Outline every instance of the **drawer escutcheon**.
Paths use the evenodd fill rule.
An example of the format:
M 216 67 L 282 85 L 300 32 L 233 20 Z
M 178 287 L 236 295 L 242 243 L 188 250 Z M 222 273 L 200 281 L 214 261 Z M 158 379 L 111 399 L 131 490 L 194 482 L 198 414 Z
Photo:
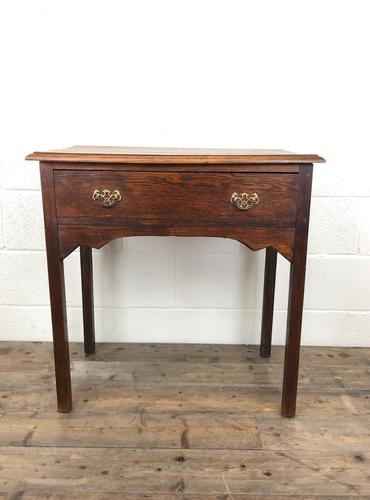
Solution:
M 118 203 L 122 198 L 120 193 L 118 189 L 117 189 L 113 191 L 106 189 L 101 190 L 95 189 L 92 196 L 92 199 L 96 201 L 103 207 L 108 208 L 112 207 Z
M 238 209 L 243 210 L 249 210 L 253 205 L 257 205 L 260 201 L 259 197 L 257 193 L 252 193 L 250 196 L 249 194 L 244 192 L 244 193 L 239 194 L 235 192 L 231 195 L 231 197 L 230 202 L 235 205 Z

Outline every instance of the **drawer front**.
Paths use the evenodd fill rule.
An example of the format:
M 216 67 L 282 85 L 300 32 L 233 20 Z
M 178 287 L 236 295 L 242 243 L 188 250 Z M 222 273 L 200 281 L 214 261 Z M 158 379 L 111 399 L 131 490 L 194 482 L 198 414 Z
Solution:
M 85 217 L 109 219 L 155 219 L 168 220 L 179 219 L 191 222 L 222 221 L 234 224 L 271 226 L 275 225 L 294 226 L 295 221 L 298 174 L 279 174 L 189 173 L 92 171 L 74 171 L 60 170 L 55 172 L 55 185 L 57 218 L 81 218 Z

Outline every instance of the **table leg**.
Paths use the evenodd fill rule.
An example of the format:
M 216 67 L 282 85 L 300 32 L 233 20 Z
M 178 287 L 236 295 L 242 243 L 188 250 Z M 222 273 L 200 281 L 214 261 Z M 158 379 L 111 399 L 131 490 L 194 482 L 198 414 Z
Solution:
M 95 339 L 94 316 L 93 282 L 92 248 L 81 244 L 80 249 L 81 277 L 82 291 L 83 322 L 84 328 L 84 350 L 86 355 L 93 354 L 95 353 Z
M 277 252 L 273 247 L 269 247 L 266 249 L 265 264 L 264 287 L 263 297 L 262 320 L 261 334 L 260 353 L 261 357 L 269 357 L 271 353 L 271 348 L 272 328 L 273 320 L 274 298 L 276 275 Z
M 282 398 L 282 416 L 287 417 L 291 417 L 295 416 L 298 378 L 301 331 L 303 307 L 306 261 L 308 228 L 310 205 L 312 177 L 312 166 L 308 165 L 300 168 L 298 192 L 297 221 L 296 225 L 293 262 L 290 265 L 289 299 L 288 306 L 287 329 L 285 353 Z
M 72 397 L 67 322 L 65 290 L 64 269 L 63 261 L 60 257 L 58 231 L 55 209 L 53 173 L 52 166 L 41 162 L 40 167 L 44 213 L 45 233 L 48 268 L 50 300 L 52 324 L 57 400 L 58 412 L 70 412 L 72 408 Z
M 287 330 L 285 351 L 284 372 L 282 396 L 282 415 L 285 417 L 291 417 L 295 416 L 299 364 L 300 344 L 303 303 L 304 271 L 294 263 L 292 263 L 290 273 L 289 297 Z
M 72 408 L 72 399 L 69 352 L 65 295 L 64 272 L 63 260 L 59 260 L 59 262 L 55 262 L 51 270 L 49 265 L 49 281 L 51 308 L 53 335 L 53 340 L 55 367 L 56 385 L 58 409 L 59 412 L 70 412 Z M 48 256 L 48 261 L 53 261 L 54 259 Z

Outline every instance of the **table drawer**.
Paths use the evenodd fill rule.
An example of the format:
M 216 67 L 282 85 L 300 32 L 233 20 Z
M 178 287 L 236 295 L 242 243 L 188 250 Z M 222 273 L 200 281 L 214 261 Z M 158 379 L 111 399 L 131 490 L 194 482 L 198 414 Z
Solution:
M 270 174 L 198 173 L 136 172 L 98 171 L 78 171 L 56 170 L 55 177 L 57 218 L 80 218 L 87 217 L 108 219 L 156 219 L 171 220 L 179 218 L 183 221 L 223 221 L 237 224 L 294 226 L 295 220 L 298 174 Z

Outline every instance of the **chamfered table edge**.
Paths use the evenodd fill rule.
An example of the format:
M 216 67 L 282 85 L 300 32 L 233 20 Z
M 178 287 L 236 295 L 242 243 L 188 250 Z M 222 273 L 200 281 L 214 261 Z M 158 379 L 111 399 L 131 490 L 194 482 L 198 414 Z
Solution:
M 232 154 L 202 155 L 186 154 L 182 155 L 162 154 L 103 154 L 69 153 L 43 152 L 35 152 L 27 155 L 26 160 L 35 160 L 40 161 L 90 163 L 118 163 L 155 164 L 302 164 L 325 163 L 325 159 L 315 154 L 284 154 L 268 155 L 260 154 L 248 155 Z

